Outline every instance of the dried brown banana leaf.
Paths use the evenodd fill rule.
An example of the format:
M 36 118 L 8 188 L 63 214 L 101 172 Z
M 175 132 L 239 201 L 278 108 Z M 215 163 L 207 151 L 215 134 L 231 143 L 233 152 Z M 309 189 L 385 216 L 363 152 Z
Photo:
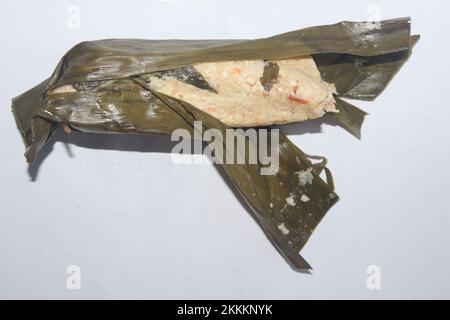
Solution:
M 184 101 L 162 94 L 148 85 L 149 76 L 169 74 L 199 88 L 214 91 L 203 79 L 189 71 L 190 66 L 196 63 L 243 60 L 266 60 L 268 67 L 261 76 L 262 84 L 270 88 L 278 71 L 270 61 L 312 55 L 316 61 L 323 79 L 334 83 L 337 88 L 336 106 L 340 112 L 334 117 L 345 128 L 358 137 L 365 112 L 339 98 L 373 99 L 382 91 L 408 57 L 416 38 L 410 36 L 410 22 L 408 18 L 381 21 L 378 29 L 365 22 L 344 22 L 333 25 L 308 28 L 264 39 L 250 40 L 107 40 L 84 42 L 71 49 L 61 60 L 52 76 L 41 84 L 13 100 L 13 110 L 17 124 L 27 147 L 27 161 L 32 162 L 57 125 L 62 123 L 82 132 L 110 133 L 114 132 L 148 134 L 172 134 L 175 129 L 185 129 L 191 133 L 198 131 L 194 121 L 202 121 L 204 129 L 215 129 L 223 134 L 228 127 L 215 118 Z M 233 184 L 248 204 L 256 220 L 279 251 L 296 270 L 309 269 L 309 265 L 299 254 L 312 232 L 331 206 L 338 200 L 325 159 L 319 156 L 320 163 L 312 163 L 317 157 L 308 156 L 291 143 L 287 137 L 280 133 L 279 169 L 275 175 L 261 175 L 262 163 L 225 164 L 221 165 Z M 225 139 L 213 142 L 222 147 L 223 153 L 236 155 L 243 151 L 235 147 L 230 150 Z M 242 130 L 236 133 L 244 136 L 247 150 L 259 148 Z M 326 172 L 326 183 L 320 176 L 322 172 Z M 60 90 L 66 86 L 71 90 Z M 248 152 L 242 156 L 247 159 Z

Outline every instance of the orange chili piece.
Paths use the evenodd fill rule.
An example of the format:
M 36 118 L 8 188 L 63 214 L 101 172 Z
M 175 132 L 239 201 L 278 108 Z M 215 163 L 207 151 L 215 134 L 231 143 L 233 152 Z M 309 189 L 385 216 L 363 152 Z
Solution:
M 289 95 L 288 99 L 293 102 L 301 105 L 305 105 L 309 104 L 309 101 L 305 99 L 302 99 L 292 95 Z

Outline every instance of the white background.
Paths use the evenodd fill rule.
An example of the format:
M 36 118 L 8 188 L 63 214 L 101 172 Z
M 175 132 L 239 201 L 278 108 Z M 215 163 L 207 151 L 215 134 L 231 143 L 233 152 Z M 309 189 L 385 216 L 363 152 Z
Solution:
M 450 0 L 420 1 L 229 1 L 210 0 L 134 1 L 1 1 L 0 22 L 0 140 L 0 298 L 252 298 L 256 299 L 345 298 L 450 298 L 449 137 L 449 66 Z M 363 129 L 363 138 L 360 142 L 338 127 L 311 122 L 288 127 L 292 140 L 306 153 L 327 155 L 341 200 L 320 224 L 302 253 L 315 269 L 310 276 L 294 272 L 274 249 L 215 168 L 207 164 L 191 166 L 172 164 L 165 138 L 101 137 L 77 134 L 67 137 L 60 133 L 39 160 L 40 166 L 28 168 L 23 157 L 23 145 L 10 111 L 10 99 L 48 77 L 64 53 L 77 42 L 105 38 L 141 38 L 154 39 L 177 38 L 252 38 L 269 36 L 308 26 L 372 18 L 379 12 L 382 19 L 411 15 L 413 32 L 423 35 L 412 57 L 384 93 L 373 103 L 355 103 L 370 113 Z M 77 264 L 82 269 L 82 289 L 75 292 L 66 288 L 66 267 Z M 366 268 L 377 264 L 382 270 L 382 290 L 368 290 Z M 80 30 L 67 28 L 70 4 L 82 9 Z

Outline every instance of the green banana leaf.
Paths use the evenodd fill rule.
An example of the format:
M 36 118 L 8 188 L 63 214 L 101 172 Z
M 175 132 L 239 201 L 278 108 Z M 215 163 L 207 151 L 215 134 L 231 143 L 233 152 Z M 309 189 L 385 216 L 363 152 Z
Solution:
M 417 35 L 410 37 L 410 49 L 392 53 L 370 57 L 366 57 L 344 54 L 323 54 L 313 55 L 322 77 L 326 81 L 335 84 L 337 91 L 339 97 L 360 100 L 365 100 L 370 101 L 375 99 L 386 87 L 410 56 L 414 45 L 419 41 L 420 37 Z M 339 98 L 336 98 L 336 108 L 341 112 L 328 116 L 335 119 L 338 124 L 360 140 L 361 137 L 361 128 L 363 124 L 366 112 Z
M 147 76 L 168 72 L 175 74 L 195 63 L 219 61 L 258 59 L 271 61 L 309 55 L 314 57 L 324 80 L 335 83 L 337 88 L 336 106 L 340 112 L 334 116 L 340 125 L 358 137 L 366 113 L 340 98 L 374 99 L 386 86 L 411 53 L 411 49 L 417 38 L 410 35 L 410 18 L 381 21 L 378 28 L 374 28 L 373 24 L 364 22 L 344 22 L 332 25 L 307 28 L 264 39 L 250 40 L 127 40 L 113 39 L 79 43 L 64 56 L 49 79 L 13 100 L 13 111 L 18 127 L 26 146 L 26 157 L 28 162 L 33 162 L 37 154 L 59 124 L 64 124 L 82 132 L 97 133 L 170 134 L 177 129 L 184 129 L 193 134 L 197 130 L 194 121 L 201 121 L 205 129 L 215 129 L 224 134 L 228 126 L 191 105 L 151 90 L 147 85 Z M 291 266 L 296 270 L 311 269 L 310 265 L 299 254 L 317 225 L 339 198 L 335 193 L 331 175 L 324 158 L 308 156 L 289 141 L 287 137 L 280 133 L 279 169 L 275 175 L 261 175 L 262 163 L 226 164 L 221 165 L 232 183 L 248 204 L 253 216 L 271 241 Z M 50 90 L 68 83 L 76 87 L 77 92 L 48 94 Z M 297 172 L 306 172 L 312 175 L 309 183 L 299 186 Z M 286 197 L 293 196 L 298 200 L 301 195 L 307 195 L 307 201 L 296 201 L 295 205 L 286 205 Z M 237 133 L 245 137 L 247 150 L 254 149 L 258 146 L 245 135 L 246 130 Z M 239 149 L 229 150 L 224 139 L 215 142 L 226 152 L 239 153 Z M 189 79 L 198 86 L 204 86 L 200 79 Z M 324 171 L 326 175 L 326 182 L 320 177 Z M 321 162 L 313 163 L 318 158 Z

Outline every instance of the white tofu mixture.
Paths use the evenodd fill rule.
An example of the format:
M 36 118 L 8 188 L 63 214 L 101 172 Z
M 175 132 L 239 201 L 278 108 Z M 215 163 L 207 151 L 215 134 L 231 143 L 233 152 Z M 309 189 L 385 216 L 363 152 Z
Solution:
M 217 93 L 195 87 L 171 76 L 161 77 L 150 77 L 150 88 L 156 91 L 187 102 L 220 120 L 229 126 L 240 127 L 247 127 L 289 123 L 322 117 L 327 112 L 337 112 L 333 95 L 336 91 L 335 86 L 322 80 L 318 69 L 313 59 L 308 56 L 294 59 L 275 61 L 279 68 L 278 76 L 269 90 L 265 89 L 261 82 L 266 63 L 262 61 L 237 61 L 194 64 L 194 69 L 201 74 L 211 87 L 215 89 Z

